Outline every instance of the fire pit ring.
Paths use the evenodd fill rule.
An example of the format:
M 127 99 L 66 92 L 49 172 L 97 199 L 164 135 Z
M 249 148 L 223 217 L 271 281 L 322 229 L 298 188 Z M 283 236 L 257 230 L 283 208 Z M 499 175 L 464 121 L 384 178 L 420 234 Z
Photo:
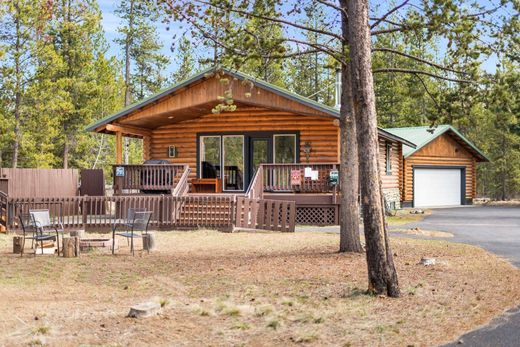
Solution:
M 90 239 L 82 239 L 79 241 L 80 245 L 80 250 L 83 251 L 87 251 L 96 249 L 97 250 L 104 250 L 111 251 L 112 249 L 112 239 L 110 238 L 94 238 Z M 115 249 L 118 249 L 118 243 L 116 238 L 115 243 Z

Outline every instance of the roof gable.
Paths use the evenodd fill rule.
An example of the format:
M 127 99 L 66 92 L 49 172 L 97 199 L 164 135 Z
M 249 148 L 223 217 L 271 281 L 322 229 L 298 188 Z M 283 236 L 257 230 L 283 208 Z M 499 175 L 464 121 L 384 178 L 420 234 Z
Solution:
M 220 83 L 214 78 L 212 82 L 206 83 L 218 72 L 230 77 L 234 80 L 241 81 L 250 81 L 257 88 L 247 97 L 245 84 L 239 82 L 233 88 L 233 99 L 235 103 L 258 107 L 268 107 L 275 109 L 293 112 L 297 114 L 327 117 L 339 119 L 340 115 L 338 110 L 269 83 L 237 71 L 219 67 L 211 67 L 177 84 L 163 90 L 153 95 L 126 107 L 120 111 L 95 122 L 86 127 L 86 131 L 97 131 L 111 123 L 117 123 L 134 127 L 143 127 L 143 123 L 138 123 L 137 118 L 151 117 L 149 123 L 157 122 L 160 117 L 165 118 L 171 117 L 167 113 L 184 109 L 186 114 L 208 114 L 218 101 L 218 96 L 224 94 L 224 90 L 230 87 Z M 379 135 L 387 140 L 400 142 L 412 148 L 416 148 L 414 143 L 382 129 L 378 128 Z M 181 115 L 180 120 L 189 119 Z M 192 99 L 199 97 L 197 103 Z M 191 96 L 185 95 L 191 90 Z M 204 88 L 214 88 L 209 90 Z M 205 82 L 205 86 L 201 86 Z
M 465 146 L 466 150 L 478 159 L 478 161 L 490 161 L 484 153 L 483 153 L 472 143 L 453 127 L 449 125 L 439 125 L 434 128 L 427 126 L 412 127 L 392 128 L 386 128 L 385 130 L 395 135 L 403 138 L 411 142 L 416 144 L 416 149 L 403 144 L 403 155 L 405 159 L 416 153 L 439 137 L 444 134 L 449 134 Z

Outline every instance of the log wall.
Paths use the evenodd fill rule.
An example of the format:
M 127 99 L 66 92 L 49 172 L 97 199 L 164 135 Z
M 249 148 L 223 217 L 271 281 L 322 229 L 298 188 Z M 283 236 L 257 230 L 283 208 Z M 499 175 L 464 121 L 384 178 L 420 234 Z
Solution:
M 173 163 L 184 163 L 193 168 L 192 177 L 196 177 L 197 157 L 197 133 L 231 133 L 283 131 L 292 132 L 298 131 L 300 135 L 300 161 L 305 162 L 306 158 L 303 149 L 305 142 L 310 142 L 312 148 L 309 161 L 315 163 L 337 163 L 337 145 L 338 127 L 333 124 L 333 119 L 313 116 L 303 116 L 285 112 L 260 109 L 240 109 L 232 113 L 212 114 L 206 115 L 199 118 L 157 128 L 150 139 L 149 159 L 166 159 Z M 177 158 L 167 158 L 168 145 L 175 145 L 177 150 Z
M 187 164 L 192 168 L 191 178 L 197 177 L 197 133 L 231 133 L 284 131 L 291 132 L 300 132 L 300 162 L 305 163 L 306 157 L 303 149 L 305 142 L 310 142 L 312 149 L 309 158 L 310 163 L 338 163 L 338 144 L 339 130 L 333 119 L 315 116 L 304 116 L 288 112 L 270 110 L 259 108 L 239 108 L 235 112 L 218 114 L 209 114 L 198 118 L 160 127 L 153 130 L 151 138 L 145 139 L 144 144 L 145 159 L 161 159 L 168 160 L 172 163 Z M 383 185 L 383 189 L 399 188 L 402 174 L 402 145 L 396 142 L 392 142 L 392 171 L 391 175 L 386 175 L 386 141 L 380 138 L 380 163 Z M 175 145 L 177 150 L 177 158 L 167 158 L 168 145 Z
M 413 165 L 456 166 L 466 166 L 466 199 L 473 199 L 476 194 L 476 161 L 473 155 L 457 142 L 448 134 L 443 134 L 414 154 L 404 160 L 403 188 L 403 200 L 409 202 L 413 202 Z

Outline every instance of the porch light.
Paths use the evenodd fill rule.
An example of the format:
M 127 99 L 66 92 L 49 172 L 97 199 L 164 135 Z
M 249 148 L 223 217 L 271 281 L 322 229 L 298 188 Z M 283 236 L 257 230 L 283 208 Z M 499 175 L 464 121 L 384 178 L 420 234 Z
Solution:
M 304 144 L 303 151 L 305 155 L 307 163 L 308 162 L 309 162 L 311 150 L 312 150 L 311 143 L 310 141 L 306 141 Z
M 176 145 L 170 145 L 168 148 L 168 157 L 171 158 L 175 158 L 177 155 L 177 150 L 175 146 Z

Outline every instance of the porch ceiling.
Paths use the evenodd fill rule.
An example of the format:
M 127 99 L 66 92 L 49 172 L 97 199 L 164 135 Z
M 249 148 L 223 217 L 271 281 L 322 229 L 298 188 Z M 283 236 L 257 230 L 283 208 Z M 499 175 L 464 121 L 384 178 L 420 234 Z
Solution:
M 213 101 L 175 110 L 167 110 L 163 112 L 148 115 L 140 117 L 129 117 L 118 122 L 119 124 L 148 129 L 154 129 L 166 125 L 175 124 L 180 122 L 197 118 L 212 113 L 212 110 L 218 103 L 217 99 Z M 241 102 L 234 102 L 238 109 L 251 109 L 251 106 Z

